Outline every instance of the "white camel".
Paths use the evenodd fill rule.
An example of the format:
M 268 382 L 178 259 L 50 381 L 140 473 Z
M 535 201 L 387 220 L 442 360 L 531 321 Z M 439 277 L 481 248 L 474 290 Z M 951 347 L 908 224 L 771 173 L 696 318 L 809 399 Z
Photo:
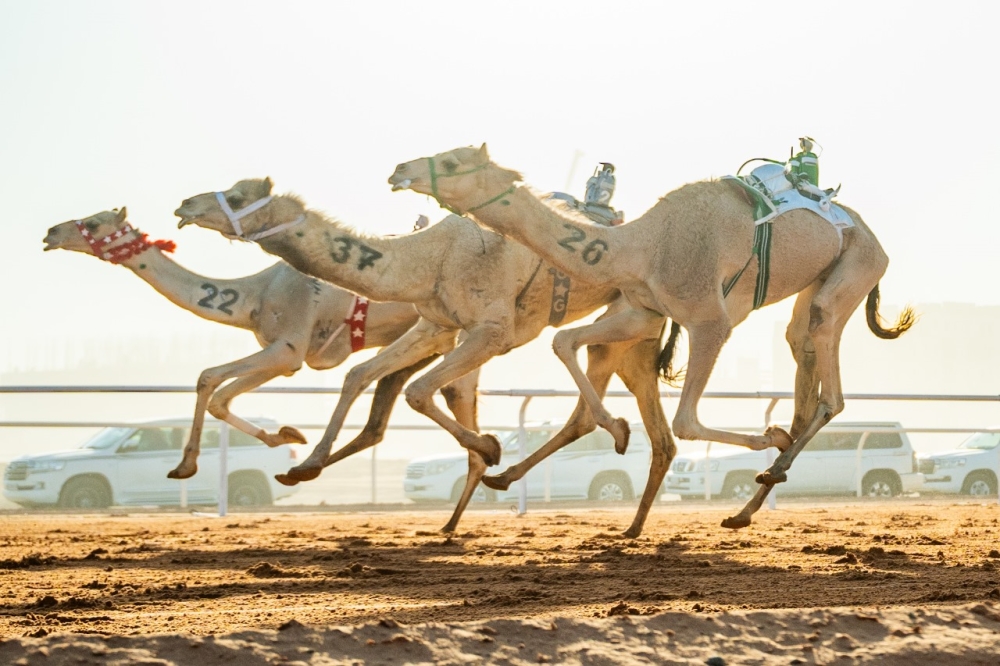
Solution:
M 304 363 L 317 370 L 336 367 L 361 348 L 383 347 L 403 335 L 419 318 L 411 304 L 368 302 L 342 289 L 299 273 L 282 261 L 257 274 L 235 279 L 214 279 L 195 274 L 168 258 L 162 251 L 173 251 L 173 242 L 150 242 L 127 222 L 127 210 L 123 208 L 52 226 L 44 240 L 46 250 L 61 249 L 85 253 L 128 268 L 170 301 L 200 317 L 253 332 L 263 350 L 248 357 L 202 371 L 197 384 L 197 399 L 190 437 L 179 465 L 167 475 L 172 478 L 189 478 L 195 474 L 206 408 L 213 415 L 272 447 L 287 443 L 306 443 L 306 438 L 296 429 L 285 425 L 274 435 L 230 412 L 229 405 L 235 397 L 282 375 L 291 377 Z M 328 465 L 345 456 L 369 448 L 382 440 L 395 399 L 409 376 L 430 362 L 429 358 L 379 380 L 369 420 L 362 432 Z M 476 389 L 477 375 L 473 373 L 445 390 L 451 411 L 475 428 Z
M 271 195 L 271 180 L 243 180 L 224 192 L 201 194 L 184 201 L 176 213 L 180 227 L 193 223 L 231 237 L 257 241 L 264 250 L 283 258 L 300 271 L 334 283 L 371 299 L 414 303 L 422 318 L 413 328 L 371 360 L 352 369 L 345 379 L 343 392 L 325 434 L 307 460 L 290 470 L 285 480 L 308 480 L 318 476 L 353 400 L 372 381 L 435 354 L 446 354 L 442 362 L 405 388 L 408 404 L 446 429 L 469 451 L 469 475 L 455 514 L 444 529 L 450 532 L 487 467 L 500 462 L 501 446 L 495 435 L 478 433 L 447 417 L 432 401 L 434 391 L 477 369 L 486 361 L 534 339 L 547 325 L 565 325 L 615 300 L 619 291 L 605 283 L 579 283 L 564 276 L 523 246 L 481 228 L 470 220 L 453 215 L 426 229 L 400 237 L 370 237 L 308 208 L 294 195 Z M 653 335 L 648 343 L 613 345 L 592 350 L 587 373 L 602 394 L 615 371 L 637 397 L 643 419 L 653 445 L 652 473 L 629 533 L 638 534 L 660 486 L 660 480 L 676 450 L 658 399 L 655 363 L 659 342 Z M 582 402 L 561 432 L 543 449 L 545 453 L 574 440 L 596 427 Z M 627 423 L 621 418 L 608 427 L 627 433 Z M 456 335 L 462 330 L 467 337 L 456 346 Z M 627 306 L 618 302 L 611 311 Z
M 796 363 L 795 412 L 790 434 L 774 426 L 762 435 L 739 434 L 705 427 L 698 421 L 697 406 L 717 357 L 733 328 L 753 310 L 757 263 L 751 260 L 755 226 L 748 194 L 729 180 L 690 183 L 668 194 L 638 219 L 618 227 L 604 227 L 568 217 L 541 202 L 521 181 L 520 173 L 493 164 L 485 144 L 479 148 L 465 147 L 399 164 L 389 180 L 394 189 L 410 189 L 433 197 L 451 210 L 463 211 L 484 226 L 525 244 L 566 274 L 592 283 L 618 286 L 631 307 L 592 325 L 557 333 L 554 350 L 570 371 L 599 424 L 618 436 L 614 420 L 576 362 L 576 351 L 583 345 L 655 338 L 663 317 L 669 317 L 689 331 L 690 358 L 673 428 L 675 436 L 736 444 L 759 450 L 774 445 L 783 451 L 772 466 L 756 478 L 762 487 L 740 514 L 723 522 L 726 527 L 746 527 L 774 484 L 785 480 L 792 461 L 818 430 L 844 408 L 837 348 L 847 319 L 867 296 L 867 325 L 880 338 L 895 339 L 913 324 L 913 311 L 905 310 L 893 329 L 880 325 L 878 284 L 889 262 L 873 233 L 855 212 L 848 210 L 855 225 L 841 232 L 812 212 L 796 209 L 774 219 L 767 306 L 798 293 L 787 335 Z M 669 344 L 660 363 L 665 373 L 671 351 Z

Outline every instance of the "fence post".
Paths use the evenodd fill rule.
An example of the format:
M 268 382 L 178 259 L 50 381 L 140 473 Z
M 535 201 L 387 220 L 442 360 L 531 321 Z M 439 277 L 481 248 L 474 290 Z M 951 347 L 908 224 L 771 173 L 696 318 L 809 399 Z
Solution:
M 378 447 L 371 447 L 371 504 L 377 504 L 377 465 L 376 452 Z
M 711 479 L 710 462 L 709 458 L 712 444 L 710 440 L 706 441 L 705 460 L 705 471 L 704 480 L 705 484 L 704 497 L 705 500 L 711 500 Z
M 187 508 L 187 479 L 180 479 L 180 508 Z
M 531 396 L 526 396 L 523 401 L 519 411 L 518 437 L 519 453 L 519 461 L 523 461 L 527 456 L 527 433 L 525 427 L 525 420 L 526 410 L 532 398 Z M 527 477 L 526 475 L 518 481 L 518 515 L 522 515 L 526 513 L 527 509 Z
M 856 495 L 859 499 L 863 496 L 862 477 L 863 451 L 863 447 L 867 440 L 869 433 L 864 431 L 861 436 L 856 451 L 856 470 Z
M 772 398 L 765 412 L 764 421 L 765 430 L 771 423 L 771 419 L 773 412 L 779 401 L 779 398 Z M 776 510 L 776 490 L 772 489 L 773 491 L 768 493 L 767 504 L 769 510 Z M 769 468 L 772 465 L 776 457 L 774 453 L 774 447 L 769 447 L 766 452 L 766 457 Z
M 229 428 L 228 424 L 224 422 L 220 422 L 219 445 L 219 484 L 218 513 L 220 517 L 226 516 L 228 509 L 228 460 Z

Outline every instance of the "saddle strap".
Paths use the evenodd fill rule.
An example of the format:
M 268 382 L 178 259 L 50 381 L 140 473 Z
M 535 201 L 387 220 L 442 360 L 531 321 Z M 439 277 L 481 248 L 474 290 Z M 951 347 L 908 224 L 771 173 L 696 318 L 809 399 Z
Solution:
M 766 300 L 770 271 L 770 257 L 772 234 L 772 222 L 766 222 L 756 226 L 751 256 L 749 257 L 747 262 L 729 282 L 723 286 L 723 296 L 727 296 L 750 264 L 755 255 L 758 259 L 758 273 L 754 293 L 753 310 L 759 309 Z

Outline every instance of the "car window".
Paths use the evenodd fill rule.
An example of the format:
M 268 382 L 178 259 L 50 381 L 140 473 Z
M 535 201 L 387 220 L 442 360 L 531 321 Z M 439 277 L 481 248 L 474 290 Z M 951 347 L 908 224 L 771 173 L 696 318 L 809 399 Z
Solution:
M 820 432 L 806 445 L 804 450 L 815 452 L 824 451 L 837 451 L 856 450 L 862 433 L 858 432 Z
M 1000 433 L 976 433 L 960 444 L 959 448 L 967 449 L 990 450 L 997 447 L 1000 437 Z
M 554 433 L 547 431 L 527 431 L 527 454 L 535 452 L 548 441 Z M 507 436 L 507 442 L 504 447 L 504 451 L 516 454 L 519 450 L 519 444 L 517 432 L 513 432 Z
M 873 432 L 869 433 L 863 448 L 866 450 L 889 449 L 895 449 L 902 448 L 903 442 L 900 433 L 888 432 Z
M 122 427 L 110 427 L 101 430 L 98 433 L 81 445 L 81 448 L 85 448 L 98 450 L 107 448 L 119 442 L 130 430 L 130 428 Z
M 121 453 L 166 451 L 179 450 L 183 447 L 183 432 L 181 428 L 158 427 L 149 427 L 136 430 L 117 450 Z

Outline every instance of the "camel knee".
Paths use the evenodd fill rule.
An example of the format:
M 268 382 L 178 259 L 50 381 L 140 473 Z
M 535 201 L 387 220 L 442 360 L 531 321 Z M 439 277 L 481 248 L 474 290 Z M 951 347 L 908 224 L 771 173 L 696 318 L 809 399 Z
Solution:
M 575 355 L 578 349 L 575 341 L 575 337 L 571 331 L 567 330 L 559 330 L 553 338 L 552 347 L 554 352 L 559 358 L 564 359 Z
M 215 418 L 221 420 L 225 420 L 230 413 L 229 407 L 230 399 L 220 399 L 214 394 L 207 405 L 207 411 Z
M 696 440 L 700 438 L 700 425 L 697 421 L 685 416 L 678 415 L 674 420 L 673 425 L 673 432 L 676 437 L 683 440 Z
M 404 393 L 407 404 L 415 411 L 422 413 L 426 413 L 431 405 L 432 401 L 433 392 L 422 386 L 420 380 L 411 384 L 406 388 Z
M 212 393 L 221 385 L 222 381 L 220 377 L 211 369 L 205 369 L 199 376 L 197 383 L 196 389 L 198 392 L 205 391 Z

